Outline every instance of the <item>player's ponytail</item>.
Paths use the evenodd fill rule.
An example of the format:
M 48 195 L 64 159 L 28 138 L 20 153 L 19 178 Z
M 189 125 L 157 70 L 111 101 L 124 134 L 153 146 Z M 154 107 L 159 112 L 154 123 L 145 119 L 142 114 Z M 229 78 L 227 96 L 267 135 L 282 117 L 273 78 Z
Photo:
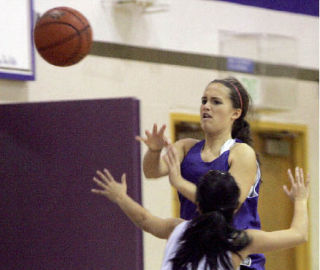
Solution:
M 236 119 L 233 124 L 232 131 L 232 138 L 237 138 L 244 142 L 245 143 L 252 146 L 252 139 L 251 134 L 250 125 L 243 117 Z
M 178 251 L 172 262 L 173 262 L 173 270 L 185 269 L 189 263 L 192 267 L 192 269 L 197 269 L 200 261 L 205 256 L 206 260 L 205 263 L 212 269 L 218 269 L 219 264 L 224 269 L 228 270 L 233 268 L 230 257 L 226 251 L 230 251 L 236 253 L 247 245 L 248 241 L 247 234 L 243 234 L 241 241 L 239 238 L 241 231 L 234 229 L 226 220 L 223 213 L 219 211 L 214 211 L 209 213 L 203 214 L 191 221 L 187 229 L 180 240 L 182 247 Z M 237 240 L 237 245 L 236 243 L 235 239 Z
M 196 197 L 202 214 L 190 222 L 187 229 L 183 234 L 179 242 L 179 247 L 175 255 L 172 259 L 173 270 L 184 269 L 189 265 L 193 269 L 197 269 L 200 261 L 204 258 L 206 265 L 213 269 L 217 269 L 219 264 L 224 269 L 233 269 L 230 256 L 229 251 L 236 254 L 250 243 L 250 240 L 245 232 L 237 229 L 233 228 L 232 223 L 233 214 L 238 205 L 238 201 L 240 192 L 238 187 L 232 176 L 228 172 L 213 171 L 209 171 L 200 181 L 198 185 Z

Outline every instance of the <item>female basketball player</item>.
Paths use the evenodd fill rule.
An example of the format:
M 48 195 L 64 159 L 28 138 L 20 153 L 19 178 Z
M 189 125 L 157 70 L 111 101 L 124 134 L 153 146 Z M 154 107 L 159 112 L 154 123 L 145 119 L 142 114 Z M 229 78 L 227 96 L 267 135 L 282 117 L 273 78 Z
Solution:
M 204 133 L 204 141 L 189 138 L 180 140 L 173 144 L 178 153 L 179 161 L 181 165 L 181 174 L 183 178 L 191 183 L 197 184 L 201 176 L 210 170 L 228 171 L 233 175 L 240 189 L 240 204 L 233 221 L 236 229 L 260 229 L 260 220 L 257 211 L 258 196 L 260 180 L 260 171 L 255 152 L 251 146 L 250 128 L 245 118 L 249 105 L 249 96 L 245 89 L 237 79 L 230 77 L 225 79 L 212 81 L 206 88 L 201 99 L 200 116 L 201 127 Z M 157 178 L 168 174 L 168 167 L 161 157 L 161 152 L 164 147 L 168 146 L 168 142 L 164 135 L 165 125 L 158 130 L 157 125 L 153 125 L 153 132 L 146 131 L 146 138 L 138 137 L 136 139 L 143 142 L 149 147 L 144 157 L 143 168 L 146 178 Z M 180 206 L 180 217 L 188 220 L 196 216 L 195 193 L 195 185 L 177 185 L 173 183 L 179 192 Z M 262 254 L 252 254 L 246 261 L 246 266 L 241 269 L 264 270 L 265 259 Z
M 239 205 L 240 189 L 229 172 L 210 171 L 201 178 L 196 189 L 196 201 L 200 215 L 188 221 L 177 218 L 171 218 L 165 219 L 154 216 L 127 195 L 126 176 L 122 174 L 121 184 L 115 180 L 106 168 L 103 173 L 98 171 L 94 180 L 101 189 L 92 189 L 93 193 L 100 194 L 117 204 L 136 226 L 158 237 L 168 239 L 161 270 L 177 270 L 184 269 L 189 270 L 193 269 L 202 270 L 227 270 L 238 269 L 240 262 L 250 254 L 293 247 L 307 240 L 308 228 L 307 201 L 309 193 L 309 175 L 305 185 L 302 169 L 296 168 L 294 179 L 289 169 L 288 173 L 291 184 L 290 190 L 284 185 L 284 191 L 294 203 L 294 213 L 290 229 L 268 232 L 252 229 L 238 230 L 232 224 L 233 215 Z M 167 159 L 169 170 L 169 177 L 171 182 L 176 182 L 175 176 L 179 174 L 176 169 L 174 153 L 170 153 Z

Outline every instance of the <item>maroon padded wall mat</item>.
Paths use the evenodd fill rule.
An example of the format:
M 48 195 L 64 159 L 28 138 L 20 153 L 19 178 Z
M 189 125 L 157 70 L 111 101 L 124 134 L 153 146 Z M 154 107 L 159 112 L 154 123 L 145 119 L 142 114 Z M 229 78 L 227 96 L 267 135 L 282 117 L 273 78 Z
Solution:
M 1 269 L 16 270 L 143 270 L 142 234 L 116 206 L 103 197 L 91 193 L 90 191 L 95 185 L 92 179 L 97 169 L 109 168 L 112 173 L 118 180 L 123 172 L 127 172 L 128 193 L 141 204 L 140 145 L 133 139 L 139 132 L 139 101 L 133 98 L 121 98 L 119 99 L 91 100 L 0 105 L 0 189 L 1 200 L 0 209 L 0 253 Z

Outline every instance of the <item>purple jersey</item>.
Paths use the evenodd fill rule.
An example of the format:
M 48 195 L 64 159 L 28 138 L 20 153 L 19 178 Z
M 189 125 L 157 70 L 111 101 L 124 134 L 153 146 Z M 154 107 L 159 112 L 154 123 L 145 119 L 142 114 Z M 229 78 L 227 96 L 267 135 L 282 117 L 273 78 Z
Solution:
M 189 151 L 181 163 L 181 173 L 184 178 L 196 185 L 201 177 L 210 170 L 228 171 L 229 167 L 228 160 L 231 147 L 237 142 L 241 144 L 241 141 L 237 139 L 230 139 L 224 143 L 220 151 L 220 156 L 211 162 L 204 162 L 201 157 L 201 152 L 204 146 L 205 141 L 203 140 L 195 144 Z M 258 169 L 255 183 L 251 188 L 249 194 L 236 214 L 233 221 L 235 228 L 240 229 L 260 229 L 260 219 L 257 211 L 260 180 L 260 170 L 257 162 Z M 190 201 L 180 194 L 179 193 L 180 207 L 180 216 L 184 219 L 189 220 L 196 216 L 196 206 Z M 247 269 L 264 270 L 265 258 L 263 254 L 252 254 L 241 264 L 246 266 Z

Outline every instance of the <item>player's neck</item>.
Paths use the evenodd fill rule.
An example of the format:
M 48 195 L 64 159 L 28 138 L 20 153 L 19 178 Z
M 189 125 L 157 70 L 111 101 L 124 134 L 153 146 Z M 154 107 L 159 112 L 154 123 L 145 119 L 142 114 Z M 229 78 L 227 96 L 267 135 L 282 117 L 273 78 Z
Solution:
M 220 150 L 221 148 L 227 140 L 231 139 L 231 135 L 230 132 L 222 132 L 224 133 L 214 134 L 206 134 L 205 137 L 205 144 L 203 150 L 205 151 L 209 151 L 213 153 L 220 153 Z

